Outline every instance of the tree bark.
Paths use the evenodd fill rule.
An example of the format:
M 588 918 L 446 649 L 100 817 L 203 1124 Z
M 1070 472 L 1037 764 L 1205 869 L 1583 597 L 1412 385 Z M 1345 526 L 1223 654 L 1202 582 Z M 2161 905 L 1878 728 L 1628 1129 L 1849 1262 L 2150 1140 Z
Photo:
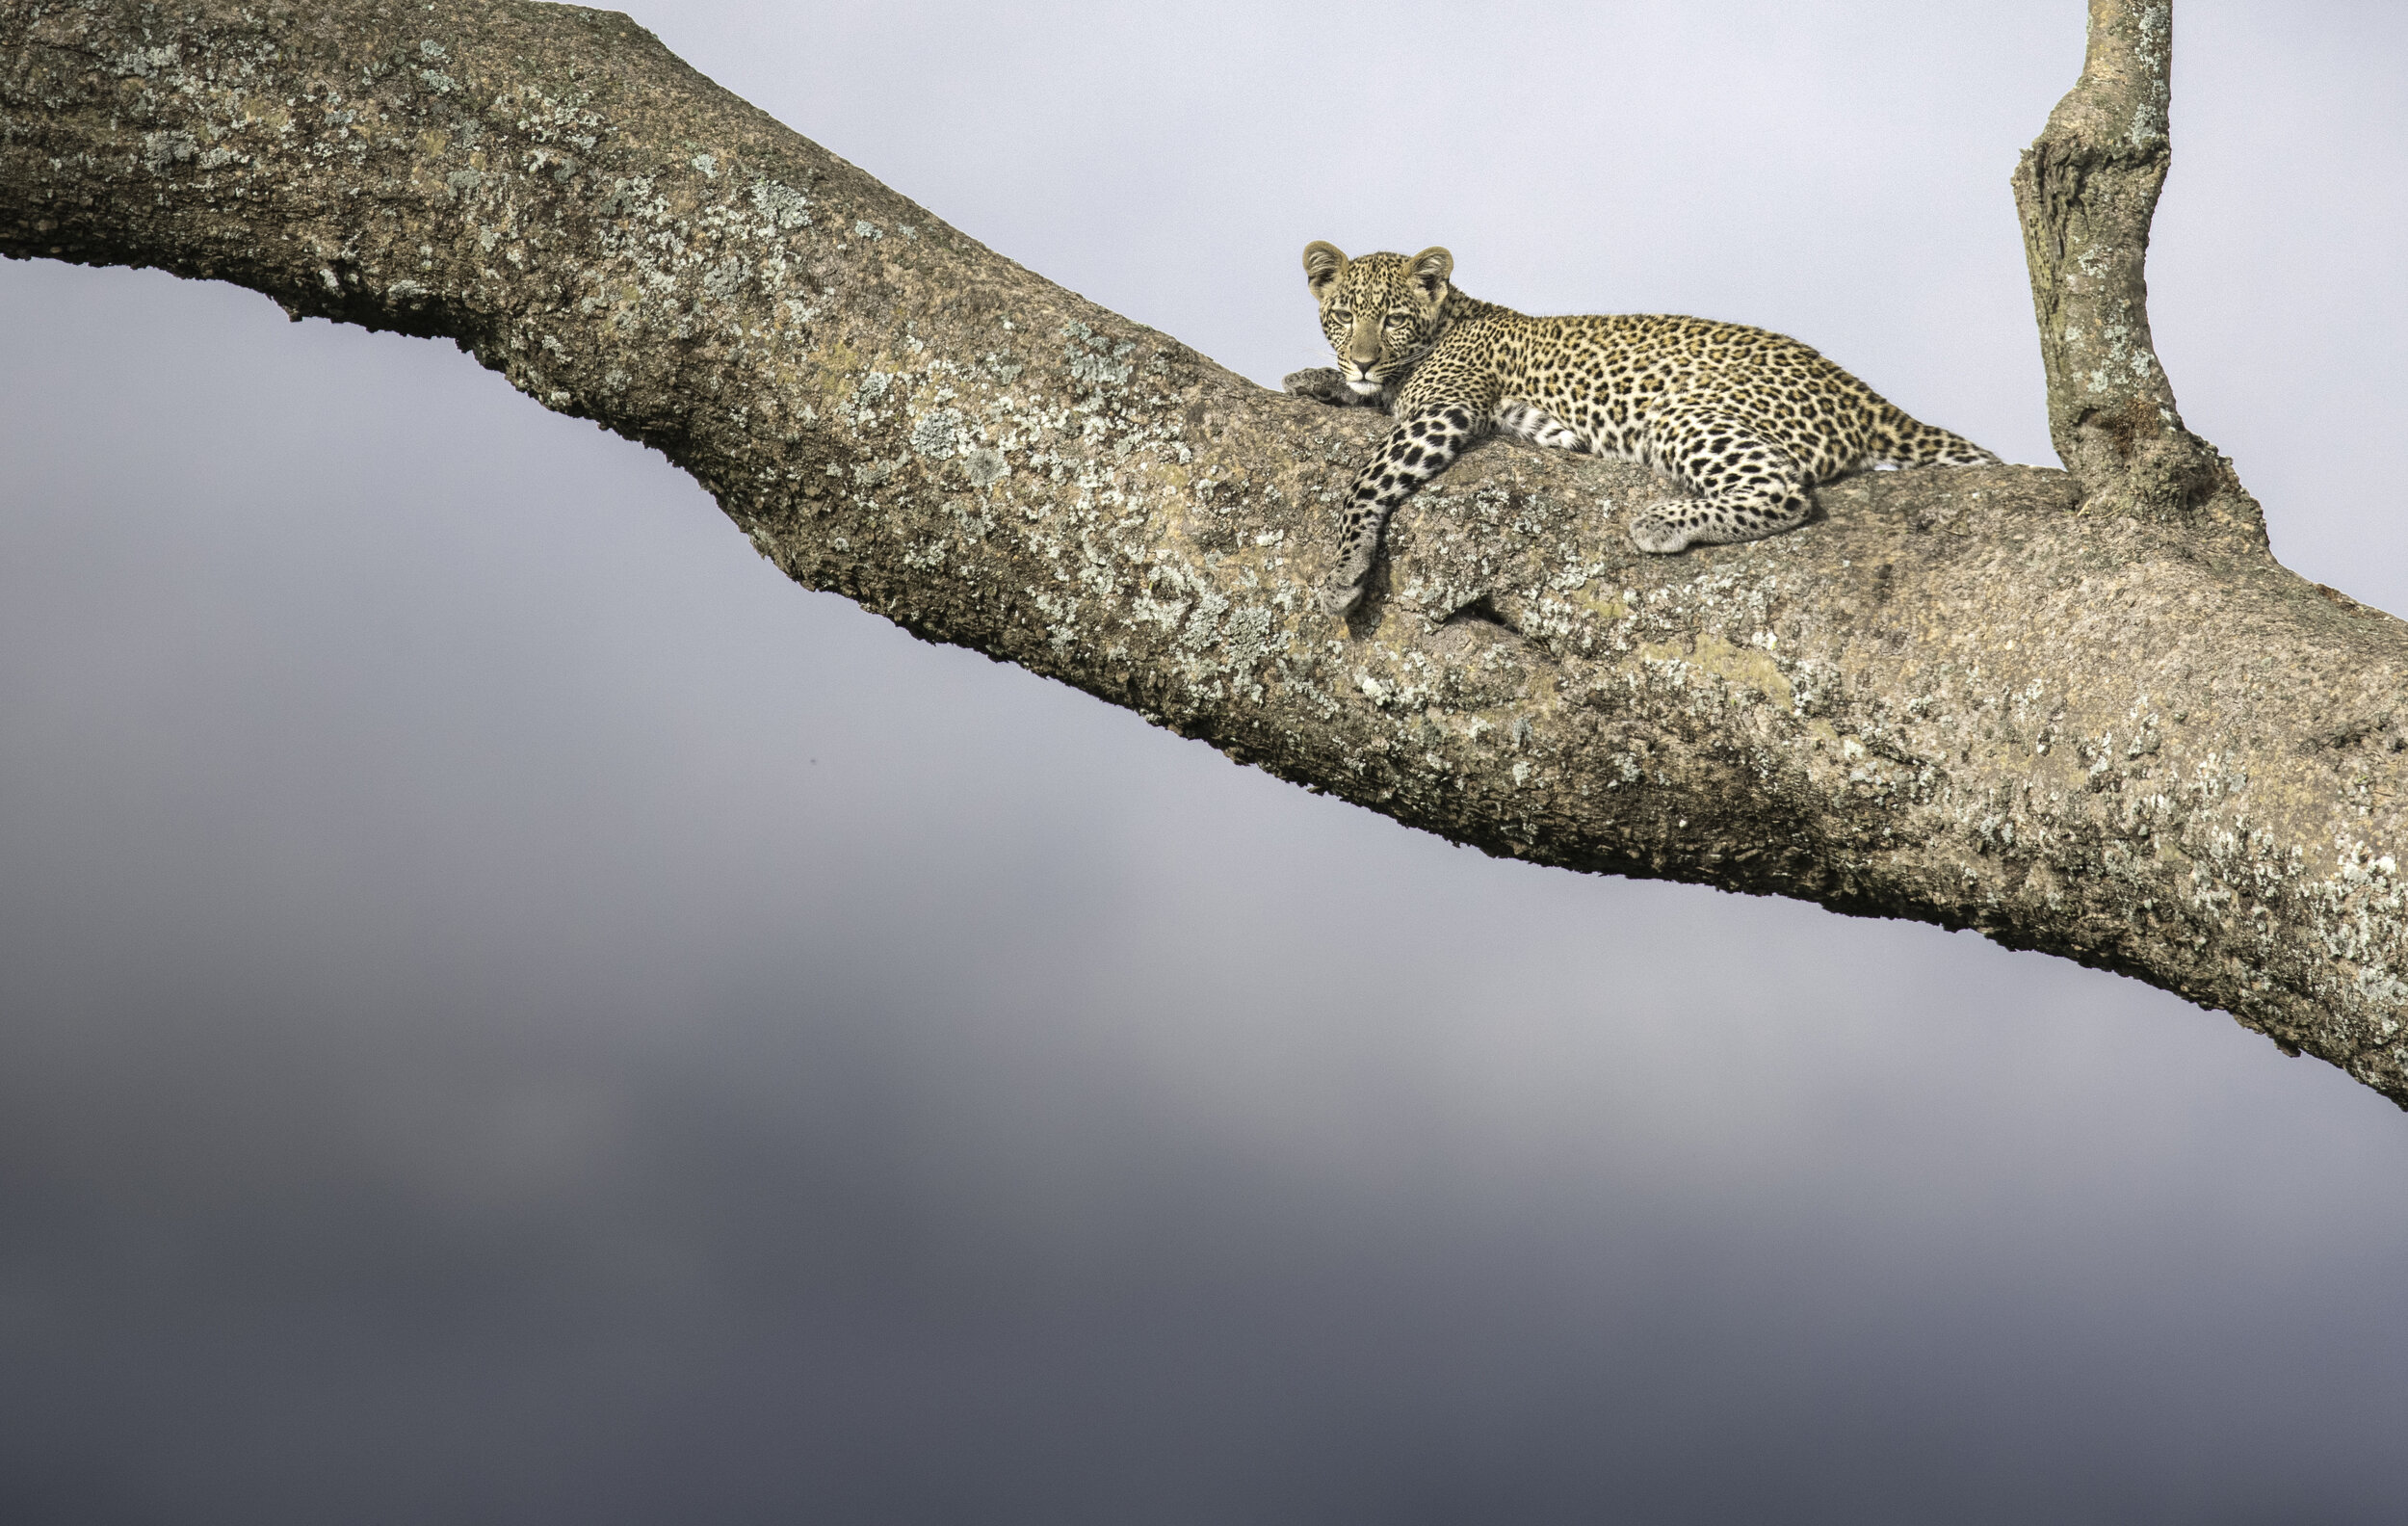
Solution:
M 2145 258 L 2155 208 L 2170 167 L 2171 0 L 2090 0 L 2085 66 L 2079 81 L 2053 112 L 2040 137 L 2022 156 L 2011 181 L 2024 235 L 2046 377 L 2052 442 L 2096 513 L 2126 513 L 2265 545 L 2262 510 L 2242 487 L 2229 460 L 2182 424 L 2169 379 L 2155 354 L 2146 308 Z
M 696 75 L 624 16 L 510 0 L 9 3 L 0 10 L 0 251 L 235 280 L 302 314 L 452 339 L 541 403 L 658 447 L 697 478 L 763 553 L 803 586 L 840 592 L 905 627 L 1050 674 L 1286 777 L 1498 855 L 1803 898 L 1847 913 L 1913 917 L 2134 975 L 2324 1059 L 2408 1106 L 2408 934 L 2397 861 L 2408 795 L 2408 627 L 2286 573 L 2246 535 L 2211 534 L 2146 495 L 2103 503 L 2090 475 L 2011 467 L 1873 474 L 1827 487 L 1820 521 L 1770 541 L 1649 559 L 1628 546 L 1625 516 L 1664 490 L 1640 468 L 1498 442 L 1473 452 L 1400 512 L 1374 592 L 1349 628 L 1320 616 L 1311 595 L 1352 469 L 1385 420 L 1269 391 L 1006 260 Z

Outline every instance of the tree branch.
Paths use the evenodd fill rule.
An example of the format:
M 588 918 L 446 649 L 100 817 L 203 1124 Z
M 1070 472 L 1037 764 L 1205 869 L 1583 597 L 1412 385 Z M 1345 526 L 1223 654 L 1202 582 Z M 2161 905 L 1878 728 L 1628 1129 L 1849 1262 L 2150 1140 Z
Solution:
M 2264 546 L 2264 516 L 2226 459 L 2181 422 L 2169 380 L 2154 351 L 2146 305 L 2145 261 L 2154 211 L 2170 167 L 2171 0 L 2090 0 L 2085 66 L 2079 81 L 2053 112 L 2041 135 L 2022 156 L 2011 181 L 2024 235 L 2046 377 L 2052 442 L 2094 509 L 2229 535 Z
M 453 339 L 540 402 L 663 449 L 798 583 L 843 592 L 918 633 L 1025 665 L 1299 782 L 1499 855 L 1804 898 L 1848 913 L 1914 917 L 2125 972 L 2222 1010 L 2408 1104 L 2408 938 L 2396 855 L 2408 800 L 2408 627 L 2293 578 L 2238 536 L 2197 536 L 2144 493 L 2113 501 L 2057 472 L 2008 467 L 1878 474 L 1827 487 L 1824 521 L 1773 540 L 1649 559 L 1629 548 L 1622 516 L 1663 491 L 1639 468 L 1499 443 L 1473 452 L 1399 513 L 1384 571 L 1350 635 L 1315 612 L 1335 506 L 1382 419 L 1269 392 L 1001 258 L 694 74 L 625 17 L 514 0 L 17 3 L 0 11 L 0 250 L 236 280 L 301 313 Z

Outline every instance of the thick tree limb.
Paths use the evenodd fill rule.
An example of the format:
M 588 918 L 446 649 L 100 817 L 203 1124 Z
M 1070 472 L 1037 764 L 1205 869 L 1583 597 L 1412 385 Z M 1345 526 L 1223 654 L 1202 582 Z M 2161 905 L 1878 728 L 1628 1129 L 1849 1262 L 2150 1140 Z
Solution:
M 1849 913 L 1916 917 L 2133 974 L 2315 1053 L 2408 1104 L 2408 941 L 2398 863 L 2408 791 L 2408 628 L 2287 574 L 2238 536 L 2200 537 L 2147 512 L 2070 513 L 2081 493 L 2064 473 L 2006 467 L 1867 476 L 1825 490 L 1826 520 L 1770 541 L 1651 560 L 1630 550 L 1621 516 L 1663 490 L 1637 469 L 1501 444 L 1476 450 L 1398 516 L 1385 577 L 1349 632 L 1314 612 L 1335 505 L 1381 419 L 1269 392 L 1004 260 L 697 76 L 622 16 L 504 0 L 10 3 L 0 11 L 0 252 L 162 268 L 247 284 L 300 313 L 453 338 L 540 402 L 657 446 L 700 479 L 751 539 L 800 584 L 841 592 L 921 634 L 1022 663 L 1293 779 L 1500 855 L 1805 898 Z
M 2023 155 L 2011 180 L 2024 234 L 2046 377 L 2052 442 L 2096 512 L 2126 513 L 2265 544 L 2262 511 L 2242 487 L 2229 460 L 2182 424 L 2169 380 L 2155 353 L 2146 308 L 2145 260 L 2155 207 L 2170 168 L 2171 0 L 2090 0 L 2086 56 L 2081 77 L 2052 114 L 2041 135 Z

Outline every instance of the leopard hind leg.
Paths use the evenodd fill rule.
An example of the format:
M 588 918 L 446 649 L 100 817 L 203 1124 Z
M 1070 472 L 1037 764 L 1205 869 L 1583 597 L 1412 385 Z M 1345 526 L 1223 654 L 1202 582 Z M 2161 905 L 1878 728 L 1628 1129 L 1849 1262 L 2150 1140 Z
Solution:
M 1677 553 L 1691 545 L 1733 543 L 1769 538 L 1799 526 L 1810 516 L 1812 475 L 1787 451 L 1749 427 L 1734 421 L 1710 419 L 1691 422 L 1654 453 L 1658 461 L 1699 492 L 1699 498 L 1660 502 L 1635 514 L 1629 531 L 1637 549 L 1656 554 Z

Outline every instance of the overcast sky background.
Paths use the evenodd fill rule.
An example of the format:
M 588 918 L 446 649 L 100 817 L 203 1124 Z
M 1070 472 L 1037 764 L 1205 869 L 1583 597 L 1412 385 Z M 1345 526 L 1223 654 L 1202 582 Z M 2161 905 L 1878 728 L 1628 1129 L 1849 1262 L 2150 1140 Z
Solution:
M 738 1522 L 2393 1523 L 2408 1408 L 2408 1118 L 2336 1071 L 2133 983 L 1925 928 L 1492 860 L 1279 783 L 1090 699 L 791 587 L 657 455 L 539 408 L 448 346 L 285 320 L 263 297 L 156 275 L 5 263 L 0 299 L 0 1518 L 32 1526 Z M 1007 254 L 1264 382 L 1322 357 L 1297 251 L 1450 245 L 1466 289 L 1531 311 L 1687 310 L 1795 332 L 1909 409 L 2023 461 L 2053 461 L 2007 172 L 2081 66 L 2081 3 L 813 8 L 729 0 L 629 8 L 697 67 Z M 2178 24 L 2174 170 L 2151 263 L 2154 324 L 2188 422 L 2235 457 L 2288 564 L 2382 608 L 2408 611 L 2396 449 L 2408 405 L 2408 8 L 2184 3 Z

